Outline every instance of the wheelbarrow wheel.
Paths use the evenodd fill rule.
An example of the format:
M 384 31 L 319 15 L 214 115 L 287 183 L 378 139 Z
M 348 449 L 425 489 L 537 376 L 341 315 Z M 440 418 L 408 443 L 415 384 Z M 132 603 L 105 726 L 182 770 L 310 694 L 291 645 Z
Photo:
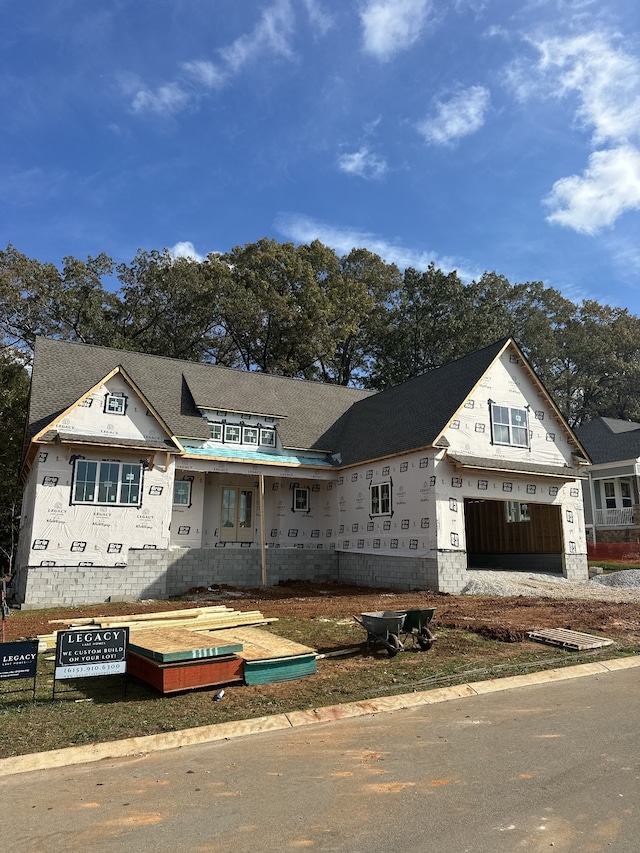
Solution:
M 387 649 L 389 657 L 394 657 L 399 652 L 402 647 L 402 645 L 397 635 L 389 633 L 387 640 Z
M 431 633 L 428 629 L 424 629 L 417 635 L 417 641 L 419 646 L 421 650 L 427 650 L 431 648 L 433 644 L 434 639 Z

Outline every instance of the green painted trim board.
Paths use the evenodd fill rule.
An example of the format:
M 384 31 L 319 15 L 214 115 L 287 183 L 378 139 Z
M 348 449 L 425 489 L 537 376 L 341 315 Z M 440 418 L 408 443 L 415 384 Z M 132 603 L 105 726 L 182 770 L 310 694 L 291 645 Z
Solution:
M 315 654 L 292 657 L 266 660 L 244 661 L 244 677 L 246 685 L 253 685 L 282 682 L 314 675 L 317 671 L 316 656 Z

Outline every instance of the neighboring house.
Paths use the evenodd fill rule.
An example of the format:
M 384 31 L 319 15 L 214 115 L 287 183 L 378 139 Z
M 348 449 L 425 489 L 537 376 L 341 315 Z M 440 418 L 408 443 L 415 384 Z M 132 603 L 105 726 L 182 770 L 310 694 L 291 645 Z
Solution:
M 588 457 L 513 340 L 505 340 L 380 393 L 41 338 L 36 341 L 23 472 L 25 486 L 18 558 L 11 592 L 27 607 L 182 594 L 191 587 L 218 584 L 253 586 L 294 579 L 346 582 L 400 589 L 430 589 L 457 594 L 468 583 L 468 568 L 544 570 L 586 580 L 588 575 L 581 485 Z
M 601 417 L 593 420 L 577 429 L 576 433 L 593 462 L 589 472 L 588 488 L 584 488 L 585 516 L 588 540 L 594 543 L 612 543 L 635 542 L 640 538 L 640 499 L 639 495 L 640 459 L 640 424 L 630 421 Z

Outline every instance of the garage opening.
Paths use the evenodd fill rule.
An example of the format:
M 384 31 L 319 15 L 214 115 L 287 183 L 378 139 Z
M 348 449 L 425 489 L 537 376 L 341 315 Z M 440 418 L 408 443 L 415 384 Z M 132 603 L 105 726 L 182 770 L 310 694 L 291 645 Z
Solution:
M 498 501 L 474 499 L 465 499 L 465 524 L 468 560 L 468 568 L 495 570 L 551 572 L 563 574 L 563 551 L 561 510 L 559 506 L 511 501 Z

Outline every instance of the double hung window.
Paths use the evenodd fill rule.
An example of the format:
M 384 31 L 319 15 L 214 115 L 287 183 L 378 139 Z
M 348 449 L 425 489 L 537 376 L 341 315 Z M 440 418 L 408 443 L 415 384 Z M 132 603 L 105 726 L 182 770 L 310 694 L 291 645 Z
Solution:
M 190 480 L 174 480 L 173 504 L 176 506 L 191 506 L 191 488 L 192 484 Z
M 308 512 L 310 508 L 309 493 L 309 489 L 307 488 L 294 487 L 293 492 L 293 508 L 294 512 Z
M 370 486 L 370 512 L 371 516 L 388 515 L 391 513 L 391 483 L 383 483 Z
M 492 436 L 494 443 L 519 447 L 529 447 L 527 413 L 525 409 L 506 406 L 491 403 L 491 414 Z
M 134 505 L 139 506 L 141 502 L 142 465 L 107 461 L 98 462 L 83 460 L 77 460 L 75 464 L 74 481 L 72 493 L 72 503 L 84 503 L 108 505 Z

